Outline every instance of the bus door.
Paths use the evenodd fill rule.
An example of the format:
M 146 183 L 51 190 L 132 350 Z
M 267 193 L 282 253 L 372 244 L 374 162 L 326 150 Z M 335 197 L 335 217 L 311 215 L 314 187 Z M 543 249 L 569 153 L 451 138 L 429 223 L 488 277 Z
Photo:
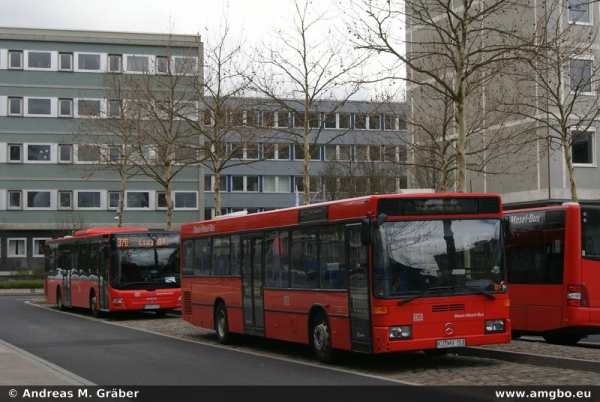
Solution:
M 57 265 L 57 270 L 61 273 L 62 277 L 62 293 L 63 305 L 67 307 L 72 307 L 71 288 L 71 270 L 73 269 L 74 261 L 72 261 L 73 257 L 73 253 L 68 249 L 64 250 L 59 248 L 58 250 Z
M 263 303 L 262 252 L 262 236 L 252 236 L 242 237 L 242 269 L 243 303 L 244 325 L 244 332 L 248 334 L 264 336 L 264 307 Z
M 351 334 L 352 350 L 369 353 L 372 352 L 372 340 L 369 295 L 369 287 L 368 250 L 366 246 L 362 245 L 360 238 L 360 226 L 348 226 L 346 238 L 348 243 L 346 249 L 348 253 L 346 260 L 348 263 L 348 272 L 349 276 L 348 280 L 350 325 Z

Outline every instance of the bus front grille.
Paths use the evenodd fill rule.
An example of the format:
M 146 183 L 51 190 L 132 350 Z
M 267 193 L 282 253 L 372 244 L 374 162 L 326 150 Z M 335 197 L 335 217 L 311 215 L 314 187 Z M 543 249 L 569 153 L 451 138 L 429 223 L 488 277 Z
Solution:
M 432 312 L 439 312 L 458 311 L 464 311 L 465 309 L 465 305 L 463 304 L 448 304 L 444 305 L 436 305 L 432 306 Z

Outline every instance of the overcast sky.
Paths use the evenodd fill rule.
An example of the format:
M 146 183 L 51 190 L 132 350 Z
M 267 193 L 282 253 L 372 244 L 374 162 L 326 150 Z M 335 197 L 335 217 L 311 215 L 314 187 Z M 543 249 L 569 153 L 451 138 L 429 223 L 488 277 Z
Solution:
M 218 28 L 218 23 L 227 13 L 230 25 L 238 27 L 243 26 L 245 32 L 255 36 L 269 24 L 270 17 L 280 15 L 282 6 L 287 7 L 290 3 L 285 0 L 0 0 L 0 27 L 15 27 L 127 32 L 197 34 L 205 35 L 205 27 L 212 29 Z M 229 3 L 228 12 L 226 7 Z

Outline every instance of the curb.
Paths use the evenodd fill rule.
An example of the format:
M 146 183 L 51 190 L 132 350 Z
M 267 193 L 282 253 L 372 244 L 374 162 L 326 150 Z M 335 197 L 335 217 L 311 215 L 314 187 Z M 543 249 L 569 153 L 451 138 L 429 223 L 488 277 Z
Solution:
M 522 364 L 526 364 L 547 367 L 551 367 L 563 369 L 568 369 L 600 373 L 600 362 L 595 361 L 544 355 L 538 355 L 516 352 L 495 350 L 478 347 L 470 347 L 455 350 L 457 354 L 463 356 L 467 356 L 487 358 Z
M 12 296 L 33 295 L 44 295 L 44 289 L 40 288 L 35 288 L 37 289 L 0 289 L 0 296 Z

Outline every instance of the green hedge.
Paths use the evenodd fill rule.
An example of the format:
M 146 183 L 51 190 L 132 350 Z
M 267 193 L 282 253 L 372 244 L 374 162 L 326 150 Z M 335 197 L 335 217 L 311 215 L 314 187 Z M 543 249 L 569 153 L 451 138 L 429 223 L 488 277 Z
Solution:
M 0 289 L 32 289 L 43 288 L 43 280 L 9 280 L 5 281 L 0 281 Z

